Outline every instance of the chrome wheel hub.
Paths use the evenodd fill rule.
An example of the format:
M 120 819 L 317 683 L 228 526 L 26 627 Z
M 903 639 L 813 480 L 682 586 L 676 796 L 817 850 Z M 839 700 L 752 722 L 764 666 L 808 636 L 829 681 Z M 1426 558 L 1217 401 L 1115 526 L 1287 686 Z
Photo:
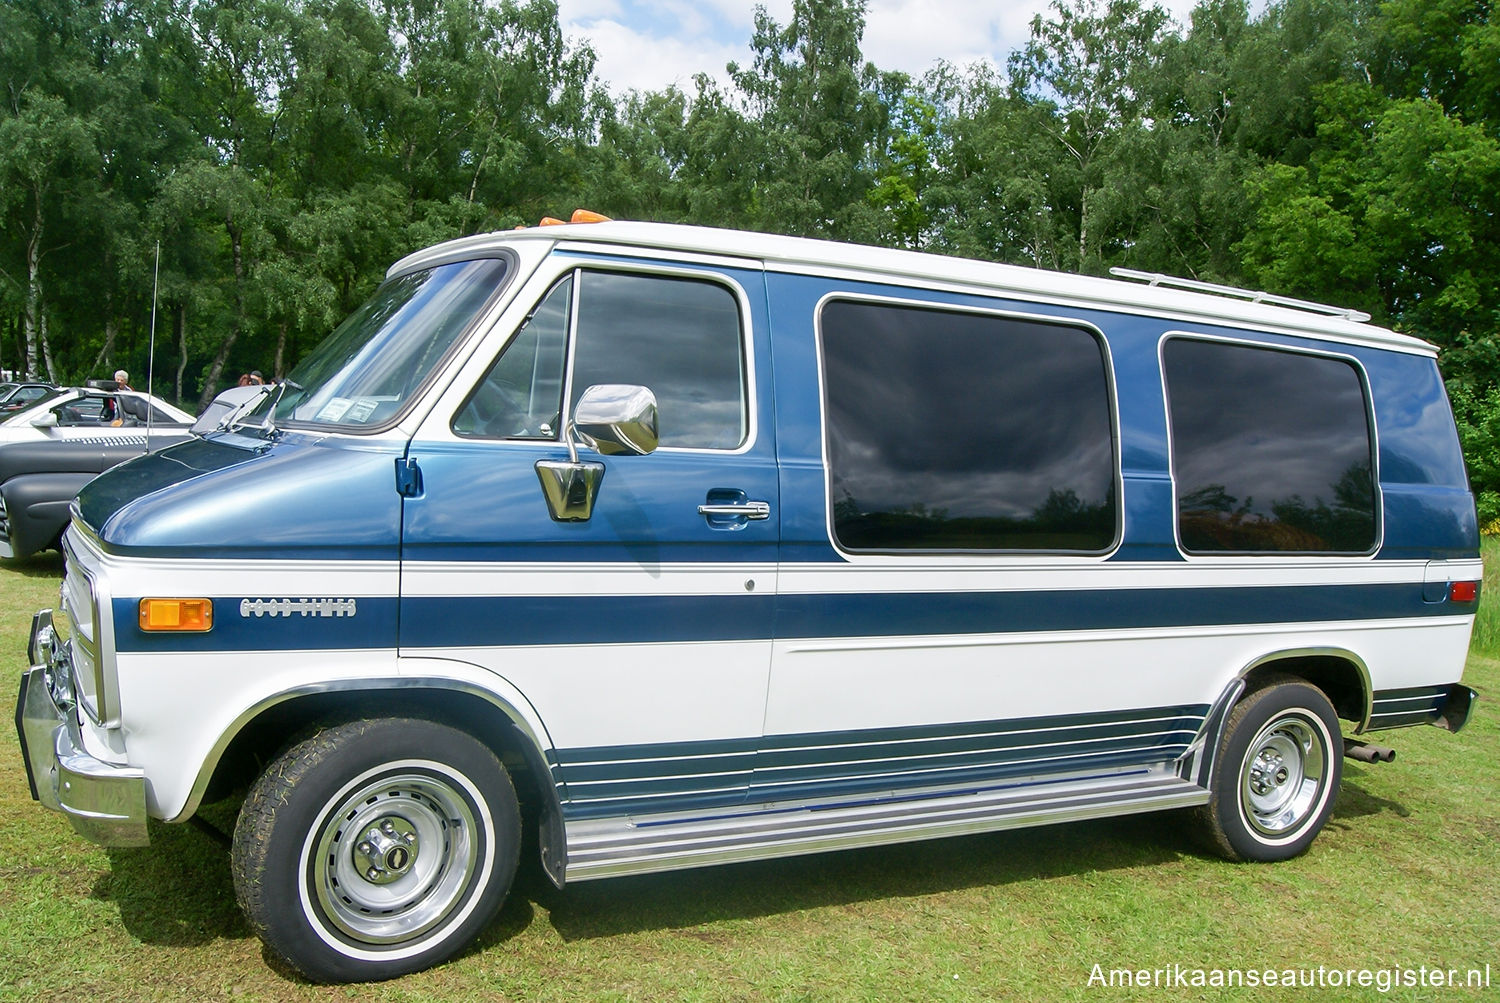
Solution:
M 410 871 L 420 850 L 420 840 L 417 830 L 405 817 L 385 816 L 370 826 L 353 848 L 355 869 L 362 872 L 364 878 L 374 884 L 389 884 Z
M 1291 772 L 1281 755 L 1268 748 L 1262 750 L 1252 763 L 1250 770 L 1250 785 L 1253 792 L 1263 797 L 1286 785 L 1291 776 Z
M 463 900 L 474 879 L 482 841 L 473 803 L 453 779 L 429 773 L 397 772 L 369 779 L 329 803 L 319 826 L 309 839 L 308 879 L 322 914 L 342 935 L 365 944 L 392 944 L 412 939 L 442 922 Z
M 1321 801 L 1328 770 L 1328 759 L 1325 748 L 1311 724 L 1302 715 L 1286 714 L 1267 723 L 1250 743 L 1241 772 L 1241 796 L 1246 818 L 1255 829 L 1266 835 L 1280 835 L 1298 827 L 1315 813 Z

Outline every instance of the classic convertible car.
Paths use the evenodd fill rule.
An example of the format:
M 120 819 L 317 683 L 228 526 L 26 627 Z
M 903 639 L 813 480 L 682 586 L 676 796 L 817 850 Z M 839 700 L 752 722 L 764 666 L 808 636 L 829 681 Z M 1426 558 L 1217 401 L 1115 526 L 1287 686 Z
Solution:
M 155 430 L 184 432 L 194 422 L 193 416 L 159 398 L 135 391 L 87 387 L 64 389 L 44 397 L 28 407 L 0 418 L 0 443 L 23 441 L 52 441 L 65 439 L 128 438 L 141 436 L 149 423 L 154 436 Z

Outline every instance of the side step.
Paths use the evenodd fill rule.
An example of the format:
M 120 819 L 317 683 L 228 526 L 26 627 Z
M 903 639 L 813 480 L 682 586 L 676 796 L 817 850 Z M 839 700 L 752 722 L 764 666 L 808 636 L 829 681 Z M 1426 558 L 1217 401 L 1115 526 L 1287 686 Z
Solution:
M 588 819 L 566 823 L 566 881 L 574 881 L 901 842 L 1184 807 L 1207 803 L 1207 790 L 1158 768 L 1129 774 L 1067 780 L 875 800 L 869 798 L 838 804 L 788 803 L 750 806 L 715 817 L 656 816 L 627 819 Z

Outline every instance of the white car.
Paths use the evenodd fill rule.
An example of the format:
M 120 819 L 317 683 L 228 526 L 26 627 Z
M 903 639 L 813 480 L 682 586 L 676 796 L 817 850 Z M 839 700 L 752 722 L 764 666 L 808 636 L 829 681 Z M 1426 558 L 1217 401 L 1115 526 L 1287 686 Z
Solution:
M 149 422 L 153 428 L 185 429 L 194 422 L 193 416 L 157 397 L 136 391 L 101 390 L 90 388 L 70 388 L 0 421 L 0 443 L 12 442 L 101 438 L 112 439 L 118 436 L 142 437 Z

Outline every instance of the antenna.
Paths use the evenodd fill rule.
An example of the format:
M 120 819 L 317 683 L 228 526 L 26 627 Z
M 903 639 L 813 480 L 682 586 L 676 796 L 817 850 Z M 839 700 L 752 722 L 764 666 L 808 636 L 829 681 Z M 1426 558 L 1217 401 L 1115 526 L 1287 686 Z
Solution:
M 154 408 L 151 402 L 153 392 L 152 388 L 154 372 L 154 343 L 156 326 L 160 255 L 160 239 L 156 242 L 155 265 L 153 279 L 153 292 L 148 352 L 148 366 L 146 392 L 147 398 L 145 404 L 147 415 L 146 438 L 146 451 L 150 452 L 150 441 Z

